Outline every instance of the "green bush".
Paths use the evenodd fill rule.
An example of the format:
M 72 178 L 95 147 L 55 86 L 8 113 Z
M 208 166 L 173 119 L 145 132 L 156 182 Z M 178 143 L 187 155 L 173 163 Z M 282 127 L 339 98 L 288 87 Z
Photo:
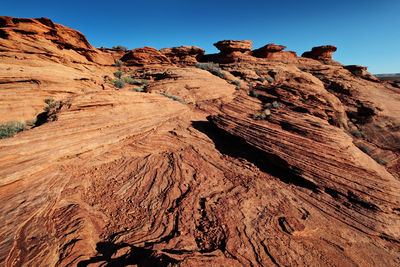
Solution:
M 13 121 L 15 122 L 10 122 L 5 124 L 1 124 L 0 127 L 0 139 L 5 139 L 13 136 L 22 131 L 26 129 L 26 127 L 24 123 Z
M 138 92 L 143 92 L 144 90 L 144 89 L 140 87 L 136 87 L 132 89 L 133 91 Z
M 174 99 L 172 100 L 177 101 L 183 104 L 185 104 L 185 102 L 181 99 L 179 97 L 171 95 L 168 94 L 163 92 L 159 92 L 159 94 L 171 99 Z
M 55 107 L 56 101 L 52 98 L 46 98 L 44 102 L 48 105 L 44 108 L 45 112 L 49 112 L 51 109 Z
M 119 60 L 115 60 L 115 66 L 117 67 L 121 67 L 125 64 L 123 62 Z
M 230 83 L 236 86 L 236 89 L 240 89 L 241 87 L 241 82 L 237 80 L 233 81 Z
M 115 80 L 111 81 L 111 84 L 118 88 L 124 88 L 125 84 L 125 82 L 123 80 L 119 79 L 117 80 Z
M 195 65 L 195 67 L 208 71 L 214 75 L 218 76 L 219 77 L 225 79 L 226 77 L 226 73 L 218 66 L 220 65 L 210 62 L 206 63 L 199 63 Z
M 252 90 L 250 92 L 250 96 L 257 98 L 259 97 L 259 92 Z
M 119 70 L 115 72 L 114 75 L 116 77 L 119 79 L 121 79 L 121 78 L 123 74 L 124 73 L 120 70 Z
M 271 111 L 269 109 L 265 109 L 264 111 L 253 116 L 254 119 L 259 120 L 264 120 L 269 119 L 267 118 L 271 115 Z
M 373 157 L 374 160 L 379 164 L 383 165 L 387 165 L 389 163 L 377 157 Z
M 129 49 L 127 47 L 120 45 L 116 45 L 112 47 L 113 49 L 126 51 Z

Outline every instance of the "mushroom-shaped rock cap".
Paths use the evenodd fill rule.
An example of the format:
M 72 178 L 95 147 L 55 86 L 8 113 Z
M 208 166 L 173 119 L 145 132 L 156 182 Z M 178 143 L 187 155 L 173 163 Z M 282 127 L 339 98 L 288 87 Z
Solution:
M 262 47 L 255 50 L 253 51 L 258 51 L 262 52 L 260 51 L 271 52 L 278 52 L 283 50 L 286 49 L 286 46 L 281 45 L 277 45 L 273 43 L 269 43 L 271 44 L 268 44 Z
M 311 51 L 305 52 L 302 55 L 302 57 L 305 57 L 320 60 L 328 59 L 332 59 L 332 57 L 333 53 L 338 49 L 334 46 L 330 45 L 325 45 L 323 46 L 313 47 Z
M 251 51 L 252 49 L 252 41 L 246 40 L 241 41 L 229 40 L 225 40 L 214 43 L 214 46 L 222 52 L 220 53 L 224 53 L 239 52 L 244 52 Z

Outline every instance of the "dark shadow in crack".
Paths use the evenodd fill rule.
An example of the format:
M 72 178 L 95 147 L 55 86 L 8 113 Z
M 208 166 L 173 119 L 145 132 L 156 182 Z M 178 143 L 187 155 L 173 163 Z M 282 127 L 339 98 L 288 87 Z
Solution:
M 252 163 L 262 171 L 270 174 L 278 178 L 285 183 L 289 184 L 293 184 L 300 187 L 305 188 L 319 194 L 319 187 L 311 181 L 307 180 L 299 175 L 301 171 L 291 166 L 284 160 L 273 154 L 270 154 L 255 147 L 249 144 L 243 139 L 237 136 L 235 136 L 219 128 L 209 121 L 192 121 L 192 126 L 199 131 L 207 135 L 214 143 L 217 150 L 221 153 L 234 158 L 242 158 Z
M 91 258 L 87 260 L 80 261 L 77 265 L 79 267 L 83 267 L 93 263 L 103 263 L 102 266 L 115 267 L 131 265 L 136 265 L 139 267 L 151 266 L 158 267 L 164 267 L 176 264 L 178 263 L 178 261 L 165 255 L 159 255 L 155 253 L 152 249 L 147 248 L 137 247 L 127 244 L 115 244 L 111 242 L 100 242 L 96 244 L 96 249 L 99 255 Z M 126 248 L 125 252 L 121 253 L 119 256 L 117 251 Z

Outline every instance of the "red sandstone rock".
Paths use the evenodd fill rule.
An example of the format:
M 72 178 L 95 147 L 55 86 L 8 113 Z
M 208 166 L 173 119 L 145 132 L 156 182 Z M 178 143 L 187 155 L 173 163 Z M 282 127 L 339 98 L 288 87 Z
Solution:
M 333 53 L 338 49 L 334 46 L 330 45 L 325 45 L 323 46 L 313 47 L 311 51 L 305 52 L 302 55 L 302 57 L 312 58 L 313 59 L 325 61 L 323 60 L 332 60 L 332 57 Z
M 120 59 L 122 61 L 128 66 L 141 66 L 151 64 L 171 64 L 171 61 L 162 53 L 156 49 L 151 47 L 145 47 L 141 48 L 137 48 L 129 51 L 124 54 Z
M 286 47 L 287 46 L 273 44 L 269 44 L 265 46 L 252 51 L 251 54 L 252 56 L 260 58 L 265 58 L 269 60 L 283 61 L 287 61 L 286 62 L 295 60 L 297 58 L 297 54 L 295 52 L 291 51 L 283 51 Z
M 228 54 L 234 52 L 242 52 L 242 53 L 246 52 L 251 51 L 252 47 L 252 41 L 245 40 L 243 41 L 228 40 L 225 40 L 214 43 L 214 46 L 218 48 L 223 54 Z
M 175 64 L 190 65 L 194 65 L 198 63 L 198 59 L 204 55 L 204 49 L 194 46 L 179 46 L 181 47 L 164 48 L 159 51 L 169 58 L 171 62 Z
M 37 107 L 47 97 L 61 96 L 51 110 L 52 120 L 0 142 L 0 265 L 11 266 L 73 266 L 125 264 L 142 266 L 159 265 L 204 266 L 272 266 L 276 265 L 325 266 L 398 266 L 400 234 L 399 221 L 400 193 L 400 119 L 400 90 L 387 84 L 366 79 L 363 68 L 325 65 L 313 59 L 299 58 L 288 64 L 251 56 L 239 51 L 230 52 L 233 62 L 222 66 L 226 72 L 236 75 L 242 86 L 238 91 L 227 81 L 198 68 L 162 65 L 166 57 L 156 50 L 146 49 L 134 59 L 145 67 L 121 67 L 125 73 L 150 80 L 146 93 L 137 93 L 127 88 L 116 90 L 100 90 L 102 84 L 118 69 L 110 64 L 94 63 L 73 49 L 68 49 L 48 39 L 38 31 L 53 27 L 48 20 L 14 19 L 9 17 L 0 19 L 1 29 L 9 34 L 0 40 L 1 49 L 0 88 L 0 120 L 41 112 Z M 79 36 L 71 33 L 70 44 L 80 44 Z M 249 97 L 248 83 L 252 85 L 253 94 L 259 98 Z M 96 50 L 100 56 L 112 58 L 109 53 Z M 264 120 L 255 120 L 260 113 L 267 114 Z M 182 98 L 186 104 L 175 101 L 176 97 Z M 170 94 L 163 97 L 159 92 Z

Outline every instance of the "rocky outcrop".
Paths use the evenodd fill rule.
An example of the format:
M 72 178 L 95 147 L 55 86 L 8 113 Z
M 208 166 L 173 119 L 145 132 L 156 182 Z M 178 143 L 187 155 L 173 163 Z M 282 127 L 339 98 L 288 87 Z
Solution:
M 128 51 L 119 59 L 123 62 L 128 66 L 139 66 L 155 64 L 171 64 L 171 61 L 162 53 L 156 49 L 151 47 L 145 47 L 141 48 L 138 48 Z
M 302 57 L 310 58 L 324 62 L 333 63 L 338 63 L 332 59 L 332 57 L 333 53 L 338 49 L 334 46 L 330 45 L 325 45 L 323 46 L 313 47 L 311 51 L 305 52 L 302 55 Z
M 257 49 L 253 50 L 251 53 L 252 56 L 260 58 L 264 58 L 270 60 L 283 61 L 287 62 L 292 61 L 297 58 L 297 54 L 295 52 L 291 51 L 281 51 L 287 48 L 286 47 L 286 46 L 281 45 L 277 45 L 272 43 Z
M 160 52 L 167 56 L 172 63 L 180 65 L 194 65 L 198 63 L 198 59 L 202 57 L 204 54 L 204 49 L 194 46 L 179 46 L 181 47 L 164 48 L 160 50 Z
M 19 48 L 27 53 L 40 53 L 57 57 L 66 60 L 83 62 L 87 61 L 100 64 L 112 64 L 112 58 L 93 47 L 82 33 L 64 26 L 57 24 L 46 18 L 34 19 L 24 19 L 8 17 L 0 17 L 0 45 L 3 49 L 18 52 L 14 43 L 18 42 Z
M 252 50 L 252 41 L 245 40 L 243 41 L 227 40 L 223 40 L 213 44 L 218 49 L 219 49 L 222 54 L 228 54 L 234 52 L 239 52 L 244 53 Z
M 0 265 L 11 266 L 175 266 L 398 266 L 400 254 L 400 132 L 400 90 L 390 84 L 366 79 L 364 68 L 327 64 L 310 58 L 298 58 L 291 63 L 250 56 L 247 49 L 218 54 L 221 59 L 235 59 L 230 63 L 220 64 L 226 75 L 217 77 L 205 70 L 184 65 L 185 57 L 174 59 L 172 50 L 165 53 L 149 48 L 129 51 L 132 66 L 94 63 L 73 49 L 66 49 L 36 33 L 28 44 L 28 33 L 17 33 L 14 18 L 1 19 L 1 28 L 13 28 L 6 39 L 1 39 L 0 98 L 0 118 L 2 122 L 42 112 L 45 98 L 52 97 L 57 100 L 42 113 L 36 126 L 0 142 Z M 106 86 L 119 68 L 133 85 L 118 89 Z M 18 19 L 20 26 L 34 25 L 42 30 L 53 25 L 47 20 Z M 259 53 L 283 53 L 283 46 L 271 45 Z M 118 55 L 105 49 L 96 53 L 107 55 L 113 60 Z M 143 88 L 135 88 L 142 78 L 147 80 Z
M 348 70 L 353 74 L 356 76 L 361 77 L 368 80 L 375 81 L 379 81 L 379 79 L 368 72 L 367 69 L 369 67 L 366 67 L 358 65 L 348 65 L 343 67 Z
M 240 61 L 250 61 L 252 60 L 248 53 L 252 48 L 252 41 L 245 40 L 241 41 L 231 40 L 224 40 L 213 44 L 216 48 L 220 50 L 220 54 L 208 55 L 202 59 L 206 61 L 211 61 L 221 63 L 230 63 Z

